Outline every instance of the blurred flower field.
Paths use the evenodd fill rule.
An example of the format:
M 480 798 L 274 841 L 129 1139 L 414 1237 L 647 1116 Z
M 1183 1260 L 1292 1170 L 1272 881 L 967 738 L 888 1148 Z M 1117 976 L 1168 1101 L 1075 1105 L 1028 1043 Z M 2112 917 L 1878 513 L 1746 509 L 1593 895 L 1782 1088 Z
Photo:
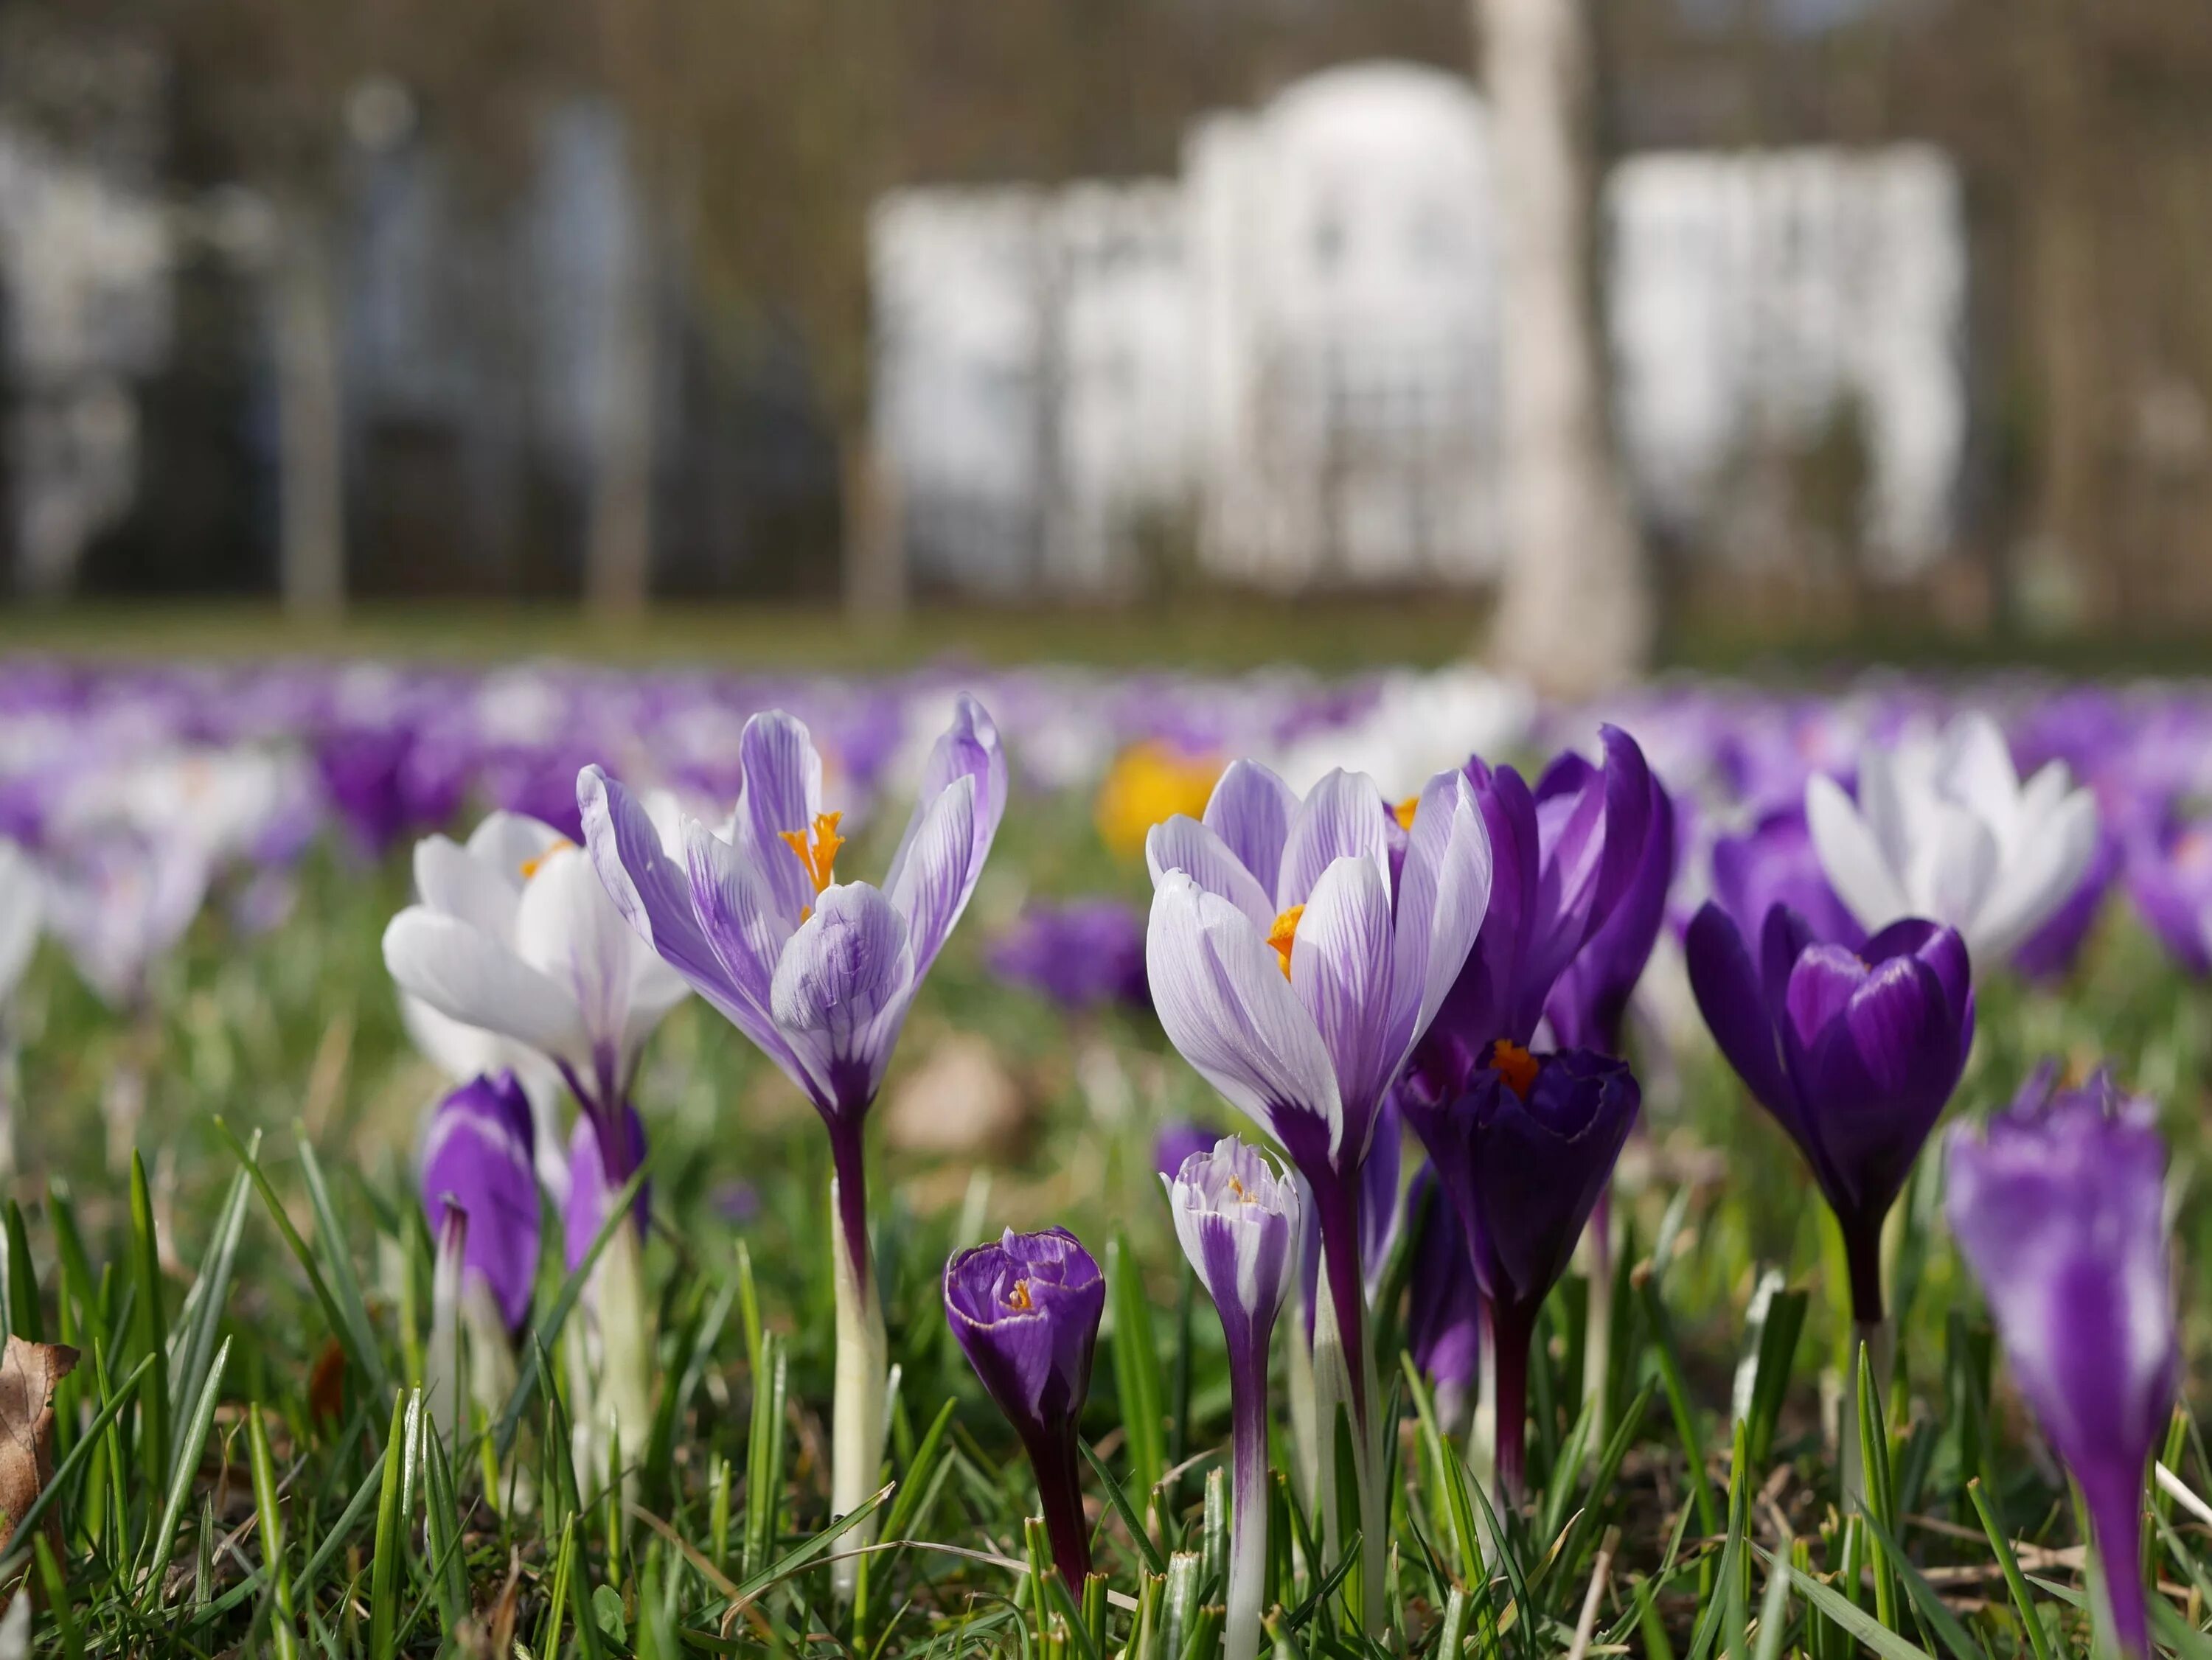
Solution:
M 1272 1655 L 2051 1656 L 2103 1646 L 2203 1654 L 2212 1467 L 2182 1403 L 2208 1344 L 2203 1119 L 2212 1061 L 2212 687 L 1870 679 L 1813 692 L 1684 680 L 1593 707 L 1557 707 L 1469 669 L 1348 677 L 931 668 L 872 680 L 573 667 L 121 666 L 17 659 L 0 673 L 0 976 L 8 1169 L 1 1476 L 4 1653 Z M 1373 985 L 1331 954 L 1372 913 Z

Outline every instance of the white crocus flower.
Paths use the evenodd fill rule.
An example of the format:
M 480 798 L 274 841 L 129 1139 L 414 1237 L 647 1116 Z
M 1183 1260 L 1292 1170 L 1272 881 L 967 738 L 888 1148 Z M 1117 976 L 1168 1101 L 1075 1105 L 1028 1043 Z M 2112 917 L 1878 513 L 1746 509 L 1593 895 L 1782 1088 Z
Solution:
M 495 811 L 461 845 L 440 834 L 417 843 L 414 865 L 418 901 L 393 918 L 382 941 L 386 962 L 400 990 L 447 1019 L 503 1038 L 543 1057 L 563 1073 L 588 1111 L 609 1113 L 625 1095 L 643 1042 L 669 1009 L 687 993 L 684 982 L 631 930 L 609 898 L 587 855 L 549 825 L 523 815 Z
M 1915 726 L 1889 751 L 1869 745 L 1861 754 L 1856 803 L 1831 778 L 1815 777 L 1807 787 L 1806 808 L 1813 839 L 1828 880 L 1858 921 L 1872 931 L 1906 916 L 1948 924 L 1962 934 L 1978 965 L 2006 956 L 2036 931 L 2076 890 L 2096 850 L 2097 807 L 2089 790 L 2074 787 L 2064 763 L 2051 761 L 2022 784 L 2000 730 L 1986 715 L 1971 712 L 1941 731 Z

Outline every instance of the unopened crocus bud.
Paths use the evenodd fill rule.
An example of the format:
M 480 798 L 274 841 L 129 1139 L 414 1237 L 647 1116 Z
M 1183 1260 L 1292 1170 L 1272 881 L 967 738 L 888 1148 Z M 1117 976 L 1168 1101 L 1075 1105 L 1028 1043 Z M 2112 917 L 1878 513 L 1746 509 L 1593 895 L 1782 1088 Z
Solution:
M 1488 1305 L 1497 1427 L 1498 1475 L 1507 1493 L 1517 1500 L 1522 1487 L 1528 1355 L 1544 1298 L 1568 1268 L 1577 1241 L 1609 1178 L 1641 1101 L 1638 1087 L 1625 1062 L 1586 1050 L 1535 1056 L 1508 1042 L 1496 1044 L 1459 1099 L 1431 1105 L 1408 1105 L 1408 1117 L 1426 1143 L 1440 1181 L 1466 1233 L 1476 1276 Z
M 527 1317 L 540 1248 L 540 1203 L 534 1166 L 534 1123 L 529 1101 L 512 1072 L 504 1071 L 477 1078 L 453 1091 L 435 1111 L 424 1141 L 421 1191 L 432 1235 L 441 1239 L 449 1205 L 468 1216 L 462 1271 L 480 1277 L 493 1296 L 509 1330 L 518 1329 Z
M 434 1266 L 431 1338 L 426 1361 L 426 1392 L 434 1420 L 450 1440 L 458 1440 L 467 1427 L 471 1402 L 495 1416 L 515 1379 L 511 1336 L 527 1318 L 540 1248 L 540 1207 L 534 1166 L 533 1124 L 529 1104 L 512 1073 L 476 1078 L 452 1093 L 434 1114 L 423 1149 L 421 1190 L 438 1249 Z
M 1214 1303 L 1223 1327 L 1231 1372 L 1232 1425 L 1231 1549 L 1226 1599 L 1225 1660 L 1250 1660 L 1257 1653 L 1267 1558 L 1267 1392 L 1269 1342 L 1277 1314 L 1296 1269 L 1302 1208 L 1297 1186 L 1259 1152 L 1233 1137 L 1223 1137 L 1210 1151 L 1191 1154 L 1172 1179 L 1164 1178 L 1178 1240 Z
M 1984 1131 L 1961 1124 L 1949 1138 L 1947 1211 L 1962 1253 L 1986 1294 L 2010 1366 L 2043 1428 L 2081 1490 L 2095 1537 L 2116 1640 L 2126 1655 L 2150 1652 L 2139 1551 L 2145 1467 L 2164 1427 L 2176 1384 L 2177 1347 L 2162 1203 L 2165 1157 L 2149 1102 L 2123 1098 L 2103 1076 L 2082 1090 L 2055 1092 L 2046 1067 Z
M 1462 1427 L 1473 1400 L 1481 1350 L 1481 1298 L 1463 1227 L 1449 1199 L 1438 1190 L 1432 1168 L 1425 1165 L 1414 1182 L 1407 1208 L 1418 1228 L 1413 1248 L 1407 1328 L 1407 1346 L 1417 1367 L 1431 1380 L 1438 1421 L 1449 1430 Z
M 1016 1431 L 1032 1464 L 1056 1566 L 1071 1590 L 1079 1596 L 1090 1566 L 1089 1536 L 1081 1499 L 1078 1424 L 1086 1397 L 1106 1290 L 1097 1261 L 1070 1232 L 1054 1227 L 1031 1234 L 1006 1230 L 1000 1240 L 958 1252 L 948 1261 L 943 1280 L 947 1322 L 987 1390 Z

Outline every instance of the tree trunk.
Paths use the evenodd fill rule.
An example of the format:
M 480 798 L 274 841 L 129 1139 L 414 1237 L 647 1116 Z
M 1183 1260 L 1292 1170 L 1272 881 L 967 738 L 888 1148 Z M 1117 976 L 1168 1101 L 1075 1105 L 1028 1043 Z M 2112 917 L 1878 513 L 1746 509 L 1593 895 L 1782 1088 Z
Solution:
M 629 216 L 629 231 L 593 325 L 599 330 L 599 383 L 592 390 L 592 458 L 585 589 L 587 606 L 595 612 L 635 615 L 645 610 L 650 594 L 653 557 L 653 500 L 657 340 L 653 269 L 647 241 L 634 210 Z
M 296 211 L 285 215 L 285 234 L 275 265 L 274 341 L 278 402 L 280 586 L 284 609 L 296 616 L 335 615 L 344 608 L 346 583 L 343 453 L 343 409 L 336 276 L 325 228 L 316 215 Z
M 1587 694 L 1631 679 L 1645 667 L 1655 628 L 1648 574 L 1612 451 L 1590 270 L 1594 184 L 1590 143 L 1590 45 L 1581 0 L 1473 0 L 1483 42 L 1498 190 L 1502 327 L 1501 403 L 1507 566 L 1491 645 L 1492 659 L 1559 695 Z

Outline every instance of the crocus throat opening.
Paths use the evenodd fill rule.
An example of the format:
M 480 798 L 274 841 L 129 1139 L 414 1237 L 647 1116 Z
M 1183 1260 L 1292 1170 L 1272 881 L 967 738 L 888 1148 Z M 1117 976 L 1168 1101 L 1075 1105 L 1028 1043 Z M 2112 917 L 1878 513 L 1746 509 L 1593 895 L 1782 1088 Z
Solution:
M 833 882 L 836 857 L 847 839 L 837 833 L 842 812 L 832 811 L 816 815 L 808 831 L 784 831 L 777 833 L 805 869 L 817 896 Z M 811 906 L 802 912 L 802 922 L 811 915 Z
M 1267 944 L 1279 954 L 1282 972 L 1286 979 L 1291 978 L 1292 949 L 1297 927 L 1306 907 L 1302 904 L 1291 906 L 1279 914 L 1267 939 Z
M 1539 1062 L 1528 1050 L 1510 1040 L 1499 1039 L 1493 1044 L 1489 1060 L 1490 1068 L 1499 1075 L 1519 1099 L 1525 1101 L 1539 1072 Z
M 1411 833 L 1420 799 L 1418 796 L 1410 796 L 1395 804 L 1391 810 L 1401 828 Z
M 1033 1305 L 1027 1279 L 1017 1281 L 1007 1294 L 1006 1300 L 1008 1306 L 1018 1311 L 1026 1312 L 1032 1308 Z
M 522 863 L 519 870 L 526 881 L 534 878 L 538 870 L 557 853 L 572 848 L 576 845 L 565 837 L 557 838 L 540 854 Z

